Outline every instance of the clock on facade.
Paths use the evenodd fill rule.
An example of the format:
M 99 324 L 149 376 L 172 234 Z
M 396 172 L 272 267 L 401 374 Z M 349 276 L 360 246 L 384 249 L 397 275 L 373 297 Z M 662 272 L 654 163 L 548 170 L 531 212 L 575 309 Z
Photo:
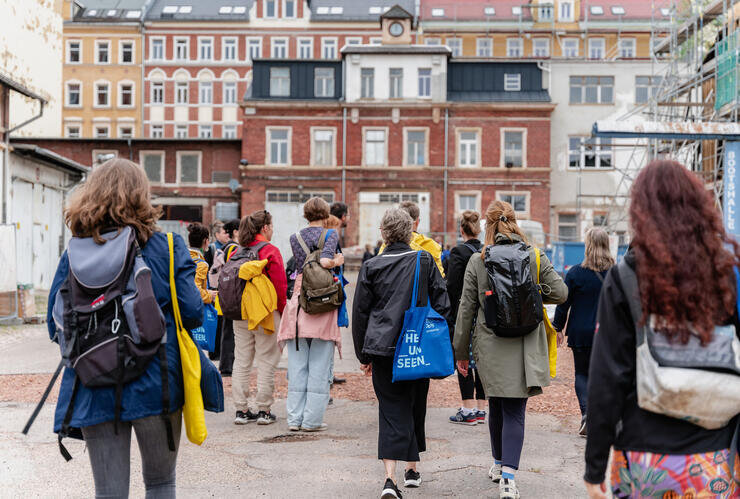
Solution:
M 389 32 L 392 36 L 397 37 L 403 34 L 404 30 L 404 28 L 402 24 L 398 22 L 393 22 L 389 27 Z

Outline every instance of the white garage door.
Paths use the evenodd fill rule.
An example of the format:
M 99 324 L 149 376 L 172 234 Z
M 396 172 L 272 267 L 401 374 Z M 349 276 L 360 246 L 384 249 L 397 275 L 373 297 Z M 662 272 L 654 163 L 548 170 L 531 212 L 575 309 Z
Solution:
M 334 202 L 334 192 L 312 192 L 268 191 L 266 195 L 265 209 L 273 216 L 274 233 L 272 243 L 279 248 L 285 263 L 292 255 L 290 244 L 290 236 L 302 228 L 307 226 L 307 222 L 303 217 L 303 204 L 312 197 L 322 197 L 330 203 Z
M 429 207 L 430 194 L 426 192 L 359 192 L 360 216 L 360 244 L 363 246 L 367 244 L 374 246 L 380 238 L 379 226 L 383 215 L 387 209 L 395 207 L 402 201 L 411 201 L 417 203 L 420 209 L 420 224 L 417 232 L 426 233 L 430 232 Z

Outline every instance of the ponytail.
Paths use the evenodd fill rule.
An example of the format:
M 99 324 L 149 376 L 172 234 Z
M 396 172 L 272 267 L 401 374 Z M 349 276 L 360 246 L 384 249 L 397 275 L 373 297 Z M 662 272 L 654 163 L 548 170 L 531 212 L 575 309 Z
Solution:
M 259 210 L 243 218 L 239 226 L 239 244 L 243 247 L 245 247 L 252 243 L 265 226 L 272 224 L 272 217 L 270 213 L 265 210 Z

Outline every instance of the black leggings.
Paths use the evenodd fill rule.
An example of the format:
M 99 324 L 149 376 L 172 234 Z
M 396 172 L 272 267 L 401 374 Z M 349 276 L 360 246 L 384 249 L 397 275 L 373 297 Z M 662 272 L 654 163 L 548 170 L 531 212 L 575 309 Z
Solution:
M 574 359 L 575 381 L 575 389 L 580 409 L 582 416 L 585 416 L 587 411 L 587 401 L 588 395 L 587 390 L 589 369 L 590 365 L 591 347 L 581 347 L 579 348 L 572 348 Z
M 470 400 L 474 399 L 479 400 L 485 400 L 486 398 L 480 377 L 476 369 L 469 369 L 468 376 L 463 376 L 458 370 L 458 379 L 462 400 Z
M 518 469 L 521 452 L 523 444 L 527 398 L 510 398 L 490 397 L 489 402 L 489 429 L 493 456 L 495 460 L 502 461 L 502 466 Z

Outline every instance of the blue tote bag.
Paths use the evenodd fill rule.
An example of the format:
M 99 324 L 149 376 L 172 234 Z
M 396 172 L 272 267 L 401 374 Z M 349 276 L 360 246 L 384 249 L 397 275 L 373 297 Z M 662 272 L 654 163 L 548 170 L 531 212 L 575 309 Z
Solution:
M 193 339 L 199 347 L 209 352 L 213 352 L 216 347 L 217 326 L 218 322 L 218 315 L 214 306 L 209 304 L 204 304 L 204 314 L 203 321 L 201 326 L 190 331 Z
M 413 294 L 410 308 L 405 312 L 403 326 L 395 349 L 392 382 L 431 378 L 442 378 L 454 373 L 454 359 L 447 321 L 431 307 L 428 299 L 426 306 L 418 307 L 419 278 L 421 263 L 421 250 L 417 254 Z

